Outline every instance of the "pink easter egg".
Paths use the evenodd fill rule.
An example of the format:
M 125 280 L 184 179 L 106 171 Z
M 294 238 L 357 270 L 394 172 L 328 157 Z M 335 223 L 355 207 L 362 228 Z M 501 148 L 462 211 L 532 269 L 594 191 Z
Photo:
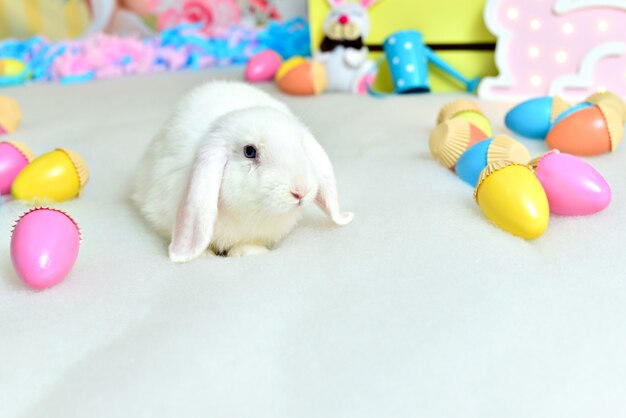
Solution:
M 32 155 L 28 149 L 22 144 L 14 142 L 0 142 L 0 194 L 5 195 L 10 193 L 12 183 L 21 170 L 27 165 L 32 158 Z
M 547 196 L 551 213 L 559 215 L 572 216 L 593 214 L 606 208 L 610 203 L 612 194 L 610 187 L 601 174 L 590 165 L 581 159 L 572 155 L 554 150 L 531 162 L 537 177 L 543 186 Z
M 20 278 L 29 286 L 35 289 L 42 289 L 50 287 L 58 283 L 64 279 L 73 267 L 78 255 L 80 240 L 80 234 L 77 224 L 70 216 L 59 210 L 44 208 L 37 208 L 26 213 L 19 218 L 12 233 L 11 244 L 11 256 L 14 268 Z
M 281 56 L 275 51 L 269 49 L 264 51 L 263 51 L 251 58 L 246 65 L 245 74 L 246 80 L 250 82 L 261 82 L 273 80 L 282 62 Z

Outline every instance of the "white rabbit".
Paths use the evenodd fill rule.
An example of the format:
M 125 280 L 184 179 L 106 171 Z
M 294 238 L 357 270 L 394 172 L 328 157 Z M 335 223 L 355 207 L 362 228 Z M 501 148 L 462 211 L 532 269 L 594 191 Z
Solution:
M 323 30 L 325 35 L 319 50 L 315 55 L 314 59 L 324 65 L 326 69 L 328 84 L 326 91 L 358 92 L 363 78 L 374 68 L 374 63 L 368 59 L 368 49 L 364 42 L 370 31 L 370 22 L 367 9 L 374 4 L 377 0 L 360 0 L 360 2 L 347 2 L 343 0 L 327 0 L 332 8 L 326 17 L 323 26 Z
M 315 200 L 335 224 L 344 225 L 352 221 L 353 213 L 342 213 L 339 208 L 335 178 L 331 163 L 325 152 L 306 127 L 296 119 L 285 105 L 258 89 L 246 84 L 233 82 L 211 82 L 195 89 L 184 97 L 148 148 L 136 177 L 133 198 L 141 213 L 160 234 L 170 239 L 169 256 L 173 262 L 188 262 L 206 251 L 233 256 L 251 255 L 266 252 L 294 227 L 302 214 L 302 206 Z

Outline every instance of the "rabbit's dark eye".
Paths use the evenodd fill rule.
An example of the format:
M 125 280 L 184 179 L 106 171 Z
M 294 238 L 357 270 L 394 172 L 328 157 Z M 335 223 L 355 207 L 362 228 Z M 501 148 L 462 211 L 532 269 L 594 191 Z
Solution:
M 252 159 L 256 158 L 257 154 L 257 148 L 252 145 L 246 145 L 244 148 L 244 156 L 247 158 Z

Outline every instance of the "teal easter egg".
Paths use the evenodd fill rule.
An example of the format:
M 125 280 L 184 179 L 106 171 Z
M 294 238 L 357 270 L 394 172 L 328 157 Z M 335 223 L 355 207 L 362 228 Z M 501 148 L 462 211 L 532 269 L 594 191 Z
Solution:
M 501 161 L 511 162 L 521 164 L 526 164 L 531 159 L 529 152 L 524 145 L 507 135 L 498 135 L 498 136 L 476 143 L 468 149 L 460 157 L 455 167 L 455 171 L 461 179 L 473 187 L 476 187 L 482 170 L 490 163 Z
M 512 131 L 522 136 L 534 139 L 544 139 L 552 126 L 552 122 L 556 117 L 569 108 L 568 104 L 557 96 L 553 97 L 546 96 L 527 100 L 517 105 L 506 114 L 505 119 L 505 125 Z
M 494 138 L 490 138 L 475 144 L 465 151 L 458 160 L 455 167 L 455 171 L 459 178 L 474 187 L 476 186 L 481 172 L 487 165 L 487 156 L 490 145 Z

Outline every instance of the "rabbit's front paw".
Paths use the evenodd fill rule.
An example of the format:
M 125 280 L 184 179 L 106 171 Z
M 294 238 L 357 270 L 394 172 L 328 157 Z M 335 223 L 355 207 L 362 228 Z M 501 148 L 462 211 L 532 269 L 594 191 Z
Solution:
M 237 246 L 230 249 L 227 253 L 227 257 L 239 257 L 257 255 L 264 254 L 270 251 L 268 248 L 263 246 L 250 244 L 246 244 Z

